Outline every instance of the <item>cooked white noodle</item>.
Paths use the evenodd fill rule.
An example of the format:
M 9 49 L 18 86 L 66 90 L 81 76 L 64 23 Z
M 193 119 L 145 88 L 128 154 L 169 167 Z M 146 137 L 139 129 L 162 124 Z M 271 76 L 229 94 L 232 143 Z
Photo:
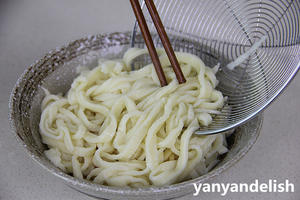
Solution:
M 64 171 L 72 174 L 76 177 L 91 180 L 97 183 L 115 186 L 130 186 L 135 187 L 151 185 L 159 186 L 172 184 L 193 176 L 197 176 L 206 173 L 217 161 L 217 156 L 227 151 L 225 138 L 223 134 L 204 136 L 198 136 L 193 133 L 201 126 L 208 126 L 212 121 L 212 114 L 218 114 L 224 103 L 224 99 L 220 91 L 214 89 L 218 83 L 215 75 L 215 71 L 208 67 L 195 55 L 175 52 L 187 81 L 183 84 L 178 84 L 168 59 L 163 51 L 159 50 L 160 60 L 169 84 L 161 88 L 152 63 L 136 71 L 130 71 L 130 64 L 135 57 L 148 52 L 142 49 L 131 49 L 126 52 L 122 61 L 110 60 L 99 62 L 98 66 L 90 71 L 84 70 L 74 81 L 66 96 L 53 95 L 46 90 L 46 95 L 42 103 L 42 113 L 40 123 L 40 131 L 43 143 L 47 144 L 49 149 L 44 152 L 51 162 Z

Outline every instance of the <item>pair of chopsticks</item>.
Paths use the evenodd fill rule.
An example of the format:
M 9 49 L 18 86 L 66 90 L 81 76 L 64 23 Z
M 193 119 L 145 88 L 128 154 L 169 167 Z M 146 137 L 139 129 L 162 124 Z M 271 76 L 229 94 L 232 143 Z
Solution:
M 165 30 L 158 13 L 153 0 L 145 0 L 146 5 L 157 31 L 159 35 L 163 45 L 171 64 L 174 71 L 177 79 L 180 84 L 186 82 L 185 78 L 183 74 L 168 37 Z M 140 28 L 147 47 L 154 66 L 161 85 L 161 86 L 165 86 L 168 84 L 164 73 L 160 63 L 158 55 L 154 46 L 153 41 L 146 22 L 140 5 L 139 0 L 130 0 L 131 4 Z

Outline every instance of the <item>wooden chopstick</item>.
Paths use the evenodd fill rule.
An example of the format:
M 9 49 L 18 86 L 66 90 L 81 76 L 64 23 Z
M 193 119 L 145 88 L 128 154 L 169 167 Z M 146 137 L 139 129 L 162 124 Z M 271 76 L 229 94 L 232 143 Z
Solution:
M 167 85 L 167 81 L 159 60 L 159 58 L 153 43 L 153 41 L 146 22 L 138 0 L 130 0 L 132 7 L 139 25 L 144 39 L 147 47 L 154 66 L 159 80 L 162 87 Z
M 161 40 L 169 59 L 175 73 L 177 79 L 180 84 L 186 82 L 175 54 L 168 37 L 165 30 L 158 13 L 154 3 L 152 0 L 145 0 L 146 5 L 154 23 Z M 143 36 L 151 58 L 155 68 L 157 74 L 162 86 L 168 85 L 158 57 L 156 50 L 154 46 L 153 41 L 146 22 L 138 0 L 130 0 L 131 4 Z
M 151 16 L 153 22 L 159 35 L 163 45 L 171 64 L 176 75 L 176 77 L 179 83 L 185 83 L 186 81 L 179 64 L 171 44 L 165 30 L 158 13 L 154 3 L 153 0 L 145 0 L 146 5 L 149 12 Z

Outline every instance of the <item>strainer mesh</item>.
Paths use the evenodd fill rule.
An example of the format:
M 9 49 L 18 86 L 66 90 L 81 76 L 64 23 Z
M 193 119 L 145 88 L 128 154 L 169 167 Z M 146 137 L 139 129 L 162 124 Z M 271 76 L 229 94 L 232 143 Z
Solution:
M 202 132 L 209 131 L 213 133 L 231 128 L 244 122 L 251 118 L 266 107 L 283 89 L 296 73 L 300 65 L 300 29 L 299 25 L 300 17 L 300 0 L 294 0 L 279 1 L 239 0 L 218 0 L 214 1 L 200 0 L 158 0 L 154 1 L 170 39 L 174 49 L 192 53 L 201 57 L 207 65 L 212 67 L 219 62 L 222 66 L 216 76 L 220 82 L 218 87 L 228 99 L 227 105 L 218 116 L 210 127 L 203 129 Z M 260 40 L 265 35 L 267 38 L 258 49 L 251 54 L 246 60 L 233 70 L 228 69 L 226 65 L 249 50 L 253 44 Z M 158 37 L 150 16 L 142 1 L 143 11 L 150 30 L 153 34 L 154 42 L 158 48 L 162 46 Z M 143 39 L 140 37 L 133 37 L 133 46 L 144 47 Z M 136 22 L 133 33 L 133 36 L 140 32 Z

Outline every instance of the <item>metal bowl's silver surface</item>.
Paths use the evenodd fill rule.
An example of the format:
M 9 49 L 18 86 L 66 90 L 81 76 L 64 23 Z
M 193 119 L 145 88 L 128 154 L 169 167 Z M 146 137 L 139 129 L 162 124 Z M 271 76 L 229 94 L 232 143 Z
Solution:
M 91 68 L 95 66 L 99 58 L 119 58 L 130 45 L 130 33 L 112 33 L 112 34 L 92 36 L 75 41 L 66 46 L 50 52 L 44 57 L 26 69 L 22 75 L 18 80 L 11 94 L 9 105 L 10 112 L 9 119 L 13 133 L 16 134 L 18 140 L 25 148 L 32 158 L 43 167 L 53 174 L 61 179 L 71 187 L 86 194 L 96 197 L 112 199 L 167 199 L 185 195 L 194 191 L 193 183 L 197 183 L 204 182 L 218 175 L 223 172 L 235 163 L 248 152 L 255 142 L 259 134 L 262 123 L 262 115 L 257 116 L 237 129 L 233 135 L 229 140 L 230 144 L 230 150 L 218 165 L 206 175 L 174 185 L 163 187 L 152 187 L 135 189 L 104 186 L 87 181 L 75 178 L 63 172 L 52 164 L 43 154 L 46 147 L 41 143 L 38 126 L 41 112 L 40 107 L 41 101 L 44 96 L 42 89 L 43 86 L 53 93 L 65 93 L 70 87 L 72 81 L 77 76 L 76 69 L 77 65 L 85 65 Z

